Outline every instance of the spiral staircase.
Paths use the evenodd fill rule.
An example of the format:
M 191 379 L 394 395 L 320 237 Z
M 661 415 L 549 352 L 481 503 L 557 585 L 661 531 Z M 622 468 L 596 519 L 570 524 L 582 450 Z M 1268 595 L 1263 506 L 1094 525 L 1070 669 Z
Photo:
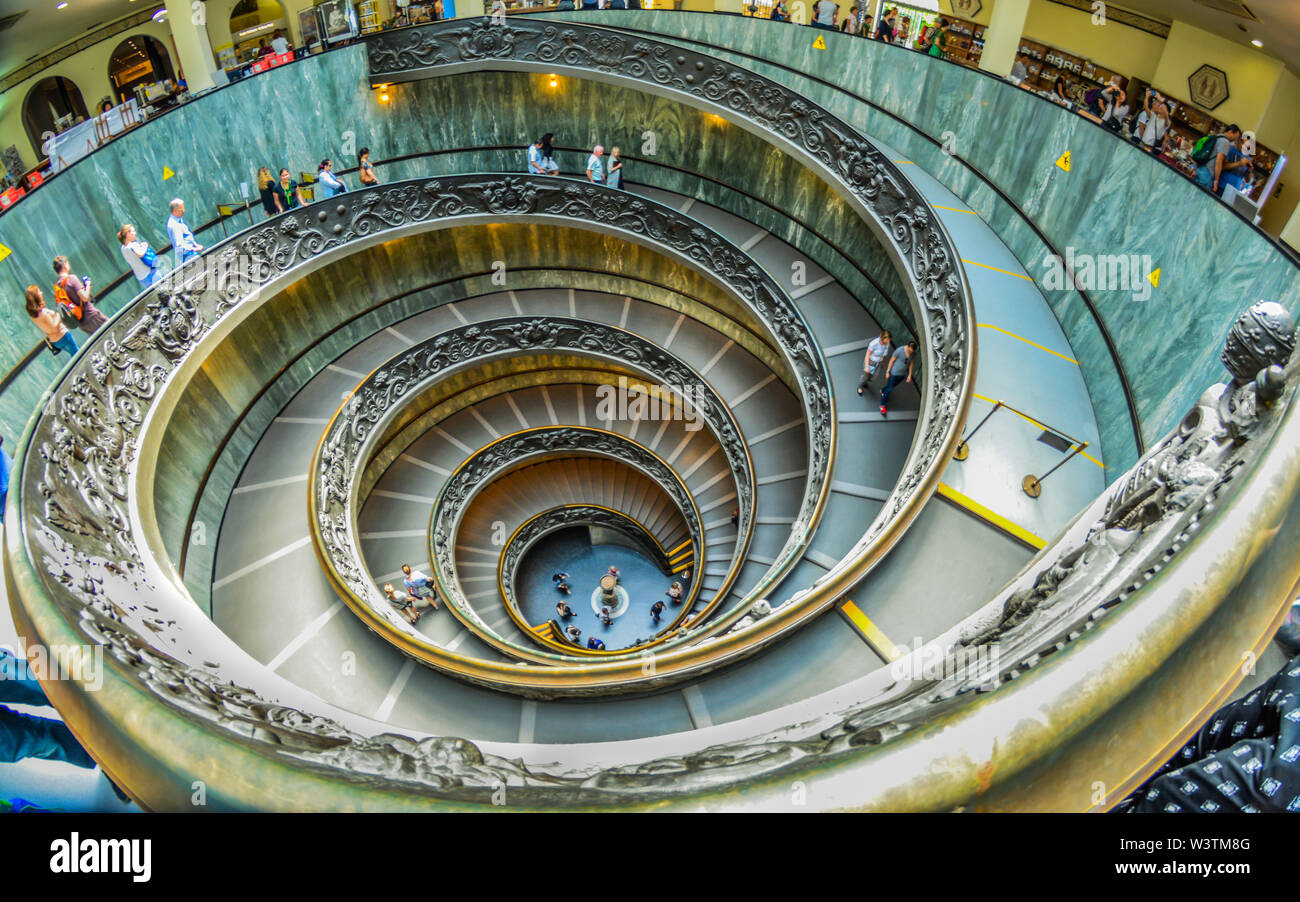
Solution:
M 110 775 L 147 809 L 184 809 L 197 779 L 220 810 L 475 810 L 492 807 L 917 809 L 1110 807 L 1206 707 L 1236 685 L 1222 678 L 1241 647 L 1259 647 L 1297 576 L 1248 537 L 1265 521 L 1275 543 L 1294 539 L 1293 322 L 1276 304 L 1244 312 L 1223 353 L 1232 379 L 1211 389 L 1173 432 L 1106 487 L 1094 418 L 1070 344 L 1022 265 L 961 199 L 840 118 L 764 76 L 680 43 L 542 17 L 500 25 L 452 22 L 375 35 L 365 47 L 371 83 L 400 84 L 488 69 L 620 82 L 727 119 L 809 169 L 872 237 L 848 270 L 825 241 L 812 253 L 786 239 L 809 231 L 791 209 L 762 228 L 728 204 L 634 181 L 621 192 L 562 176 L 433 170 L 292 211 L 233 235 L 129 303 L 56 380 L 24 436 L 6 511 L 5 579 L 18 626 L 47 643 L 103 646 L 113 666 L 101 693 L 53 682 L 50 698 Z M 599 649 L 568 641 L 554 602 L 567 599 L 587 635 L 602 636 L 596 585 L 573 585 L 572 595 L 522 579 L 543 548 L 565 529 L 642 555 L 663 583 L 633 585 L 617 614 L 641 625 Z M 914 372 L 880 413 L 881 377 L 859 397 L 862 354 L 883 327 L 919 344 Z M 442 605 L 411 622 L 383 595 L 407 565 L 432 576 Z M 1040 504 L 1009 474 L 1043 473 L 1061 457 L 1033 436 L 1083 435 Z M 1091 802 L 1077 769 L 1103 745 L 1118 746 L 1107 802 Z M 1057 387 L 1060 407 L 1017 416 L 997 411 L 1038 384 Z M 653 621 L 648 606 L 676 579 L 684 597 Z M 1152 705 L 1171 684 L 1191 697 L 1153 721 Z M 1032 340 L 984 324 L 1013 313 Z M 867 293 L 844 284 L 859 271 L 882 291 Z M 997 511 L 1033 510 L 1031 530 Z M 1231 550 L 1231 561 L 1188 551 L 1213 545 Z

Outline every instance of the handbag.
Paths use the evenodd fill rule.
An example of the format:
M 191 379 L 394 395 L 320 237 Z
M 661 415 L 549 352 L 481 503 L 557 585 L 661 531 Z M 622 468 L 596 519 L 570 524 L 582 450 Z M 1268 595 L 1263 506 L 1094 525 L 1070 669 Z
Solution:
M 43 340 L 46 346 L 50 351 L 52 355 L 56 356 L 60 354 L 61 350 L 51 342 L 50 342 L 48 338 L 44 338 Z
M 143 263 L 152 269 L 156 263 L 156 253 L 151 247 L 146 247 L 145 253 L 141 257 Z

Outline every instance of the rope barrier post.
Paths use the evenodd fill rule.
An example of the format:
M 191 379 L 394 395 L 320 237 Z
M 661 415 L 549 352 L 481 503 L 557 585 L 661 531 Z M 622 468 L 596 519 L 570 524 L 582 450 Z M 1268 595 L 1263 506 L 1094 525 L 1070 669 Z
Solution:
M 1026 475 L 1022 481 L 1022 490 L 1031 497 L 1038 498 L 1041 494 L 1041 486 L 1043 481 L 1069 461 L 1086 449 L 1090 443 L 1086 442 L 1076 443 L 1073 452 L 1055 465 L 1040 478 L 1032 474 Z
M 998 400 L 990 411 L 986 414 L 972 431 L 965 437 L 960 442 L 954 452 L 954 459 L 960 461 L 966 460 L 969 456 L 969 451 L 968 442 L 998 409 L 1004 406 L 1004 401 Z

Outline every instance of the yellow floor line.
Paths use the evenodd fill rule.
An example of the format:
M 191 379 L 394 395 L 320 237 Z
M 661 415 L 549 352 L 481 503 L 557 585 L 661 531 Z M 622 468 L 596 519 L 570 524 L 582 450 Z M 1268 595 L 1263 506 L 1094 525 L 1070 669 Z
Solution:
M 1005 409 L 1037 427 L 1050 430 L 1046 425 L 1018 411 L 1007 408 Z M 1078 455 L 1086 458 L 1098 466 L 1104 468 L 1104 464 L 1100 461 L 1085 451 Z M 996 400 L 976 393 L 972 391 L 972 397 L 986 402 L 990 404 L 997 404 Z
M 946 484 L 941 482 L 938 487 L 938 494 L 981 519 L 1037 550 L 1046 546 L 1047 541 L 996 513 Z
M 976 327 L 991 329 L 1002 333 L 1069 362 L 1077 366 L 1079 365 L 1078 361 L 1065 355 L 1023 337 L 998 326 L 986 323 L 978 323 Z
M 991 270 L 1011 276 L 1031 281 L 1033 281 L 1032 277 L 1025 274 L 1013 272 L 962 258 L 962 262 L 971 265 Z
M 975 211 L 971 210 L 940 205 L 932 204 L 931 206 L 936 209 L 946 210 L 956 212 L 966 213 L 976 215 Z
M 899 650 L 867 616 L 850 600 L 846 600 L 840 607 L 841 611 L 863 635 L 874 650 L 888 662 L 897 661 L 901 656 Z

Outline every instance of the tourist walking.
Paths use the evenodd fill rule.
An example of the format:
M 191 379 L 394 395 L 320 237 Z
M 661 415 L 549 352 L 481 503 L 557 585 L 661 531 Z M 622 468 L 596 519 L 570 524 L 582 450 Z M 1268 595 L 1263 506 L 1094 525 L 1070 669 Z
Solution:
M 92 302 L 89 276 L 83 279 L 71 274 L 71 268 L 67 256 L 60 255 L 55 257 L 52 263 L 56 279 L 53 289 L 54 297 L 60 308 L 77 321 L 79 328 L 87 334 L 92 334 L 106 322 L 106 317 L 102 312 L 98 311 Z

